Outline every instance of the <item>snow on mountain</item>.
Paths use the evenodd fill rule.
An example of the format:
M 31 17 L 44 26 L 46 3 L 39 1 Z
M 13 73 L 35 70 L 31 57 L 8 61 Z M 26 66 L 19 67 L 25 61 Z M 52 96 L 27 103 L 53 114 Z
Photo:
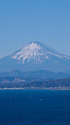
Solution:
M 55 72 L 61 71 L 65 71 L 70 70 L 70 57 L 60 53 L 52 48 L 48 46 L 46 46 L 39 42 L 30 42 L 30 43 L 9 55 L 1 59 L 0 60 L 0 71 L 10 71 L 15 69 L 23 71 L 31 71 L 36 70 L 43 69 L 51 71 L 57 71 Z
M 41 59 L 48 59 L 48 57 L 46 53 L 46 51 L 47 50 L 43 49 L 42 48 L 39 44 L 35 43 L 31 43 L 22 48 L 19 52 L 15 52 L 14 55 L 12 53 L 11 58 L 19 60 L 21 60 L 23 64 L 26 62 L 26 59 L 28 63 L 31 59 L 34 59 L 36 62 L 34 63 L 38 63 L 37 62 L 37 61 L 41 63 L 42 63 L 43 60 Z
M 21 60 L 23 64 L 26 63 L 26 59 L 28 63 L 31 59 L 32 59 L 36 60 L 33 62 L 37 63 L 38 62 L 43 63 L 44 60 L 49 60 L 50 58 L 51 60 L 50 55 L 53 55 L 57 57 L 65 59 L 65 58 L 70 59 L 70 57 L 68 56 L 63 55 L 59 53 L 53 49 L 47 46 L 47 47 L 42 44 L 43 43 L 37 42 L 32 42 L 30 43 L 21 49 L 17 52 L 16 52 L 10 56 L 12 59 Z

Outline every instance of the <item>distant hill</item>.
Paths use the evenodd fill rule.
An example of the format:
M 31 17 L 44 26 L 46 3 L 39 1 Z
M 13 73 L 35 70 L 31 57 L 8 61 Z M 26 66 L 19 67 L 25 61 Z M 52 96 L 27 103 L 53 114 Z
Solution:
M 46 80 L 51 79 L 49 80 L 54 79 L 67 78 L 69 78 L 70 77 L 70 73 L 66 73 L 60 72 L 57 73 L 51 72 L 47 70 L 40 70 L 28 72 L 24 72 L 17 70 L 13 70 L 10 72 L 0 73 L 0 77 L 23 77 L 25 79 L 40 80 L 38 81 L 42 80 Z

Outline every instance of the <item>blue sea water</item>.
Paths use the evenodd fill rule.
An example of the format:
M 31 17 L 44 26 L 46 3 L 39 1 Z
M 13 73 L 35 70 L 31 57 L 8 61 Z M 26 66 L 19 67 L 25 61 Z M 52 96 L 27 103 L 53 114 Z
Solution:
M 0 90 L 0 125 L 70 125 L 70 91 L 66 90 L 62 91 L 61 90 L 57 91 L 51 90 Z

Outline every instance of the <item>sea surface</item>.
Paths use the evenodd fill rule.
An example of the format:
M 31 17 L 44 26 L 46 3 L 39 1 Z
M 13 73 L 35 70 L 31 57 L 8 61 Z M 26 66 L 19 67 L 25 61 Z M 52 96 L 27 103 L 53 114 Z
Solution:
M 0 90 L 0 125 L 70 125 L 70 90 L 38 90 Z

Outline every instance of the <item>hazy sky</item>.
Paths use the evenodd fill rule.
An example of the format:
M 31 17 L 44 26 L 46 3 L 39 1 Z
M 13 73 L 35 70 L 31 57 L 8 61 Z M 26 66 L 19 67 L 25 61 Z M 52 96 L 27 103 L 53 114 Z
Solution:
M 70 0 L 0 0 L 0 58 L 14 51 L 15 50 L 20 48 L 28 43 L 28 42 L 33 41 L 40 41 L 46 45 L 48 44 L 50 46 L 54 48 L 63 53 L 70 55 Z

